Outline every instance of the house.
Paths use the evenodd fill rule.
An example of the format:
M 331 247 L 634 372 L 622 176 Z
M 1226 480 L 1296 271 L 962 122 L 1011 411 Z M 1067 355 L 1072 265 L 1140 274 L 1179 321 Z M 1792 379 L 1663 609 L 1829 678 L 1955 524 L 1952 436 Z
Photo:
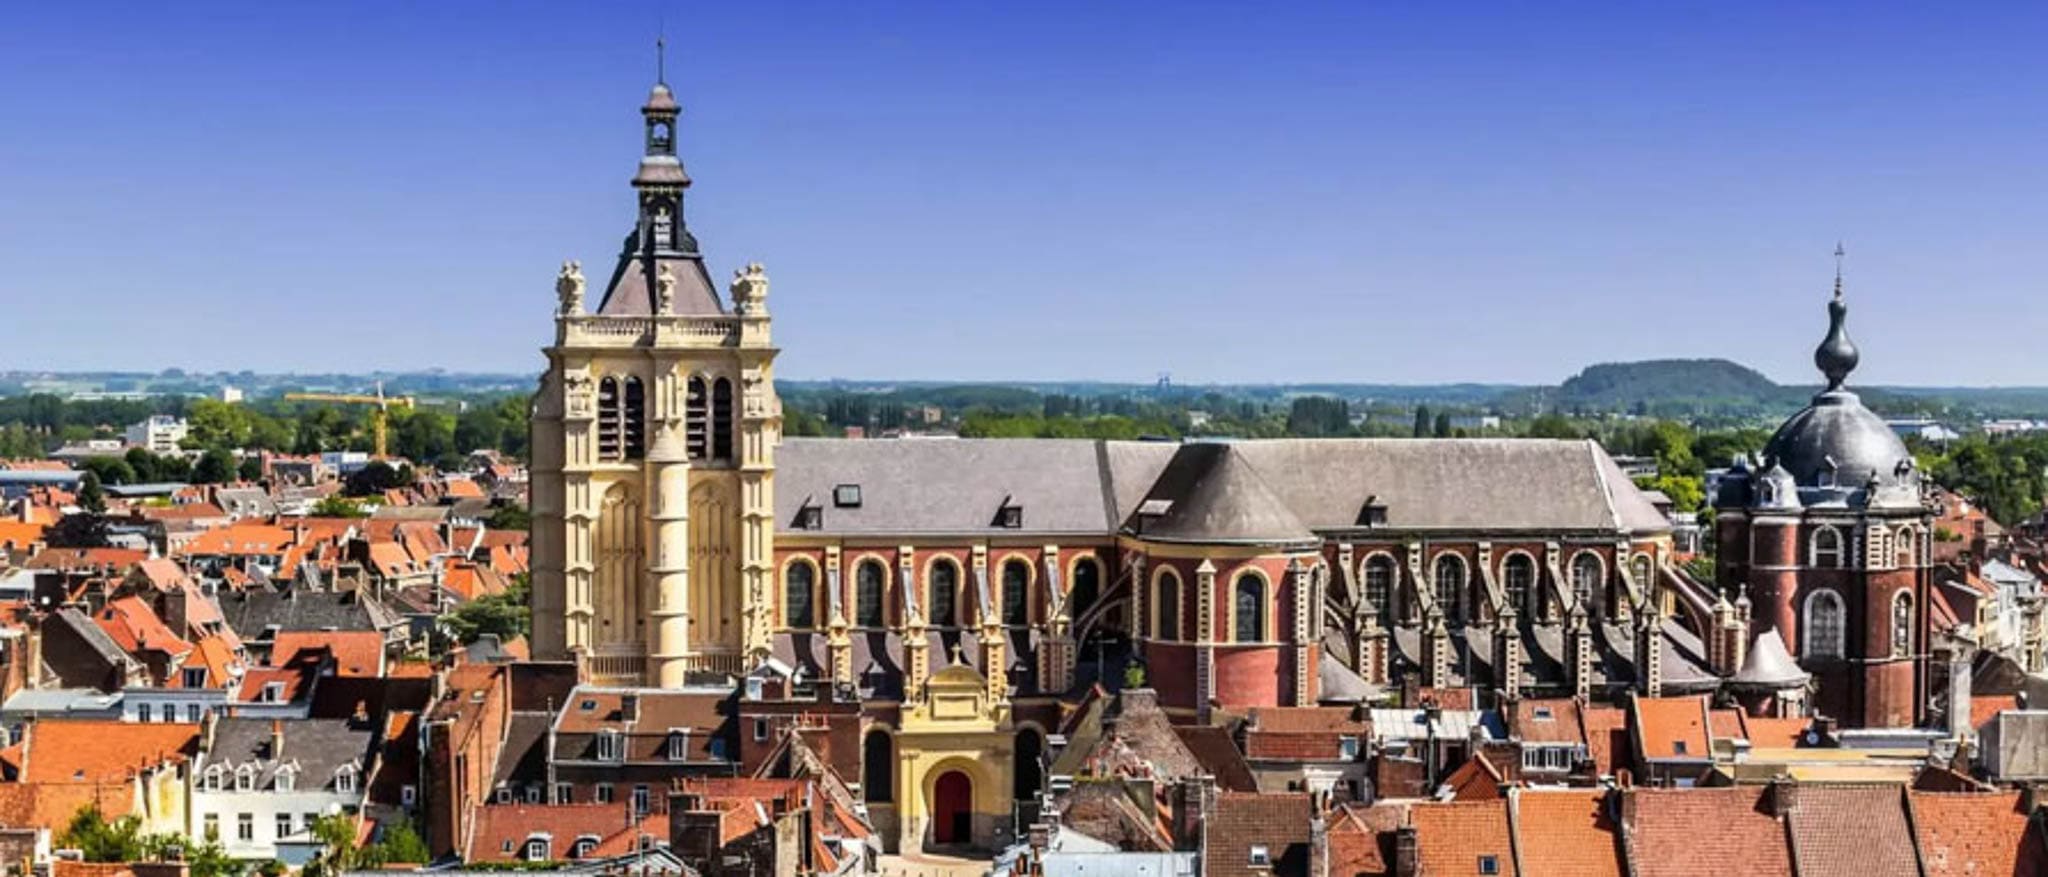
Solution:
M 1369 748 L 1372 730 L 1357 707 L 1268 707 L 1252 709 L 1237 728 L 1243 754 L 1257 777 L 1260 791 L 1333 792 L 1341 800 L 1370 801 L 1370 777 Z
M 1644 784 L 1688 786 L 1704 778 L 1714 765 L 1708 721 L 1709 701 L 1703 696 L 1665 698 L 1635 698 L 1629 703 L 1631 742 L 1636 758 L 1636 775 Z
M 302 864 L 321 849 L 311 833 L 314 821 L 325 815 L 358 812 L 375 765 L 373 748 L 379 733 L 367 720 L 218 718 L 211 721 L 192 771 L 190 837 L 218 836 L 232 857 L 247 860 L 281 859 L 289 864 Z

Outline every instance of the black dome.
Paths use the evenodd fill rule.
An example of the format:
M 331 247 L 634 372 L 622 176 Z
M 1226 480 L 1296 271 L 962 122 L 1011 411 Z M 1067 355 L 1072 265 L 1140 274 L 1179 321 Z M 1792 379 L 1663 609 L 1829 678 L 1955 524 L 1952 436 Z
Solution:
M 1911 480 L 1911 455 L 1895 432 L 1848 391 L 1836 390 L 1819 393 L 1809 406 L 1785 421 L 1764 447 L 1765 458 L 1787 470 L 1801 488 L 1832 487 L 1854 489 L 1866 487 L 1874 476 L 1881 486 L 1901 485 Z

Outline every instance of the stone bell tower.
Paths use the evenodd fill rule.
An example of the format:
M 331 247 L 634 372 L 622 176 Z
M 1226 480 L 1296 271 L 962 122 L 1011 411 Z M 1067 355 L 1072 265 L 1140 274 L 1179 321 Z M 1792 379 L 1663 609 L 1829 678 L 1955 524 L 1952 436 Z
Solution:
M 532 412 L 532 571 L 533 653 L 538 659 L 578 659 L 585 680 L 602 684 L 679 686 L 696 671 L 735 672 L 767 648 L 773 520 L 773 450 L 779 438 L 781 410 L 773 382 L 767 276 L 758 263 L 735 273 L 728 303 L 720 299 L 683 215 L 684 195 L 691 183 L 676 153 L 677 102 L 666 84 L 657 83 L 642 108 L 645 150 L 633 179 L 638 215 L 595 312 L 585 312 L 585 279 L 578 262 L 565 262 L 557 279 L 556 332 Z

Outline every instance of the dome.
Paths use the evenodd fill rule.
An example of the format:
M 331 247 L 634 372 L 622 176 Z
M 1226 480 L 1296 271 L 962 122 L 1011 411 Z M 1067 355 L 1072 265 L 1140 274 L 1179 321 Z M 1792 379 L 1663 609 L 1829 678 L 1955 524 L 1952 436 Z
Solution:
M 1860 490 L 1863 504 L 1888 504 L 1918 501 L 1919 478 L 1911 455 L 1895 432 L 1843 385 L 1861 357 L 1845 331 L 1846 308 L 1839 280 L 1828 308 L 1831 323 L 1827 335 L 1815 351 L 1815 363 L 1828 380 L 1828 386 L 1805 407 L 1782 424 L 1762 451 L 1767 466 L 1787 472 L 1800 490 L 1813 495 L 1817 500 L 1846 499 Z
M 647 102 L 642 111 L 662 112 L 678 110 L 678 105 L 669 87 L 664 83 L 658 82 L 652 88 Z

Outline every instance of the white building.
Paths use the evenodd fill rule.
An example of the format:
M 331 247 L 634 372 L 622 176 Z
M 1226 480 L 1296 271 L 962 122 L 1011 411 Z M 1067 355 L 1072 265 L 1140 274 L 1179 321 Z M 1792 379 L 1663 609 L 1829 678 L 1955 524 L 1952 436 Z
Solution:
M 124 433 L 124 438 L 128 446 L 141 448 L 155 454 L 168 454 L 180 451 L 180 444 L 189 432 L 188 424 L 184 419 L 166 415 L 152 415 L 141 422 L 128 427 Z
M 319 848 L 310 830 L 321 816 L 357 811 L 365 799 L 375 735 L 371 723 L 340 719 L 305 719 L 294 721 L 237 717 L 218 719 L 193 767 L 189 833 L 196 839 L 216 835 L 232 857 L 244 860 L 280 859 L 289 864 L 301 864 Z

